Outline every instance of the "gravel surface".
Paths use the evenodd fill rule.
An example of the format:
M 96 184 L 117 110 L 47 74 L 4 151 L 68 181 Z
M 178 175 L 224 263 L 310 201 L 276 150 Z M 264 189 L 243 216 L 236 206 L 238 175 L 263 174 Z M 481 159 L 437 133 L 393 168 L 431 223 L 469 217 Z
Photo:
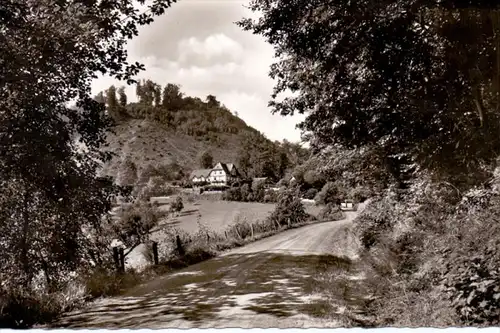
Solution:
M 342 311 L 328 304 L 328 310 L 324 310 L 326 301 L 319 295 L 314 294 L 314 283 L 311 277 L 333 267 L 339 269 L 339 275 L 346 273 L 349 261 L 340 257 L 355 257 L 357 244 L 350 230 L 353 220 L 365 206 L 361 204 L 357 212 L 347 212 L 347 218 L 341 221 L 319 223 L 287 231 L 234 250 L 229 251 L 218 257 L 190 267 L 174 274 L 166 275 L 131 290 L 123 296 L 98 300 L 84 309 L 67 314 L 53 327 L 84 328 L 231 328 L 235 327 L 246 328 L 339 327 L 340 322 L 328 314 Z

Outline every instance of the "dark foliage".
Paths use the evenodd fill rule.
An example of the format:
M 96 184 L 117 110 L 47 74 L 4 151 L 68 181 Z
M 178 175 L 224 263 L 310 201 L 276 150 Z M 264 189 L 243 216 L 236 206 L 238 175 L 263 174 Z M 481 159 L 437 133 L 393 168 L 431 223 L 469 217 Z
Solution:
M 500 52 L 500 17 L 497 11 L 492 11 L 491 3 L 477 2 L 468 6 L 458 5 L 460 1 L 397 0 L 393 1 L 360 0 L 335 2 L 320 0 L 307 2 L 276 0 L 252 0 L 250 6 L 251 10 L 262 12 L 262 18 L 241 20 L 240 26 L 263 36 L 275 47 L 278 62 L 272 66 L 270 75 L 278 80 L 270 104 L 276 112 L 286 115 L 296 113 L 310 113 L 300 127 L 311 133 L 312 145 L 319 148 L 334 144 L 352 148 L 376 145 L 382 149 L 378 151 L 387 162 L 386 166 L 396 177 L 400 172 L 403 157 L 438 176 L 459 184 L 465 181 L 461 175 L 481 172 L 500 152 L 499 90 Z M 294 96 L 278 100 L 278 95 L 288 89 L 298 93 Z

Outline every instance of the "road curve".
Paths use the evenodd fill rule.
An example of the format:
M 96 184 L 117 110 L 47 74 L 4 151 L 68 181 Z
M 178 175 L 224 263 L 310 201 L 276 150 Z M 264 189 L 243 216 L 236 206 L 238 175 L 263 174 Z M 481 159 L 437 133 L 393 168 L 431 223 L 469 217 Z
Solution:
M 317 223 L 294 229 L 291 229 L 267 238 L 249 244 L 243 247 L 234 249 L 222 255 L 246 254 L 262 252 L 275 252 L 302 255 L 320 255 L 325 254 L 341 256 L 354 257 L 356 252 L 356 243 L 350 231 L 350 228 L 354 219 L 364 208 L 367 204 L 363 203 L 359 207 L 357 211 L 347 211 L 345 220 L 338 221 Z
M 318 223 L 287 231 L 228 252 L 214 259 L 203 262 L 173 274 L 168 274 L 131 290 L 122 296 L 98 300 L 84 309 L 67 314 L 51 327 L 58 328 L 229 328 L 237 327 L 246 328 L 339 327 L 340 323 L 331 317 L 326 318 L 320 307 L 326 302 L 316 292 L 313 277 L 328 270 L 338 269 L 338 274 L 346 274 L 350 262 L 339 257 L 355 257 L 356 242 L 350 231 L 352 221 L 366 205 L 360 205 L 358 212 L 347 212 L 347 218 L 341 221 Z

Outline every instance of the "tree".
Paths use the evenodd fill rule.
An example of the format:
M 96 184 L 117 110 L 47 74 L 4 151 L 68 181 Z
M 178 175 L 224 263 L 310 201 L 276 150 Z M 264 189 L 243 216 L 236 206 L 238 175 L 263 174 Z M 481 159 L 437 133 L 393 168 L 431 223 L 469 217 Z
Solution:
M 136 95 L 139 102 L 143 100 L 144 98 L 144 94 L 143 87 L 141 81 L 138 81 L 136 84 Z
M 147 106 L 153 106 L 155 99 L 157 89 L 157 85 L 151 80 L 147 79 L 149 80 L 143 80 L 141 84 L 139 89 L 140 91 L 140 98 L 139 102 Z
M 125 107 L 127 106 L 127 96 L 125 92 L 125 86 L 124 88 L 123 86 L 118 89 L 119 103 L 119 105 L 124 108 Z
M 138 179 L 138 171 L 136 166 L 134 162 L 128 157 L 121 163 L 121 167 L 119 171 L 117 179 L 117 183 L 122 186 L 131 186 L 135 185 Z
M 95 101 L 99 103 L 104 104 L 106 103 L 106 99 L 103 92 L 101 90 L 94 98 Z
M 220 107 L 220 103 L 217 99 L 216 96 L 212 95 L 208 95 L 206 98 L 206 102 L 209 108 L 216 108 Z
M 168 83 L 163 90 L 162 103 L 163 107 L 171 111 L 177 111 L 181 109 L 183 104 L 183 95 L 180 90 L 180 86 L 172 83 Z
M 106 103 L 108 114 L 109 116 L 115 120 L 119 120 L 120 118 L 120 113 L 118 101 L 116 94 L 116 90 L 115 86 L 111 85 L 106 91 Z
M 162 105 L 162 97 L 161 86 L 155 83 L 154 86 L 154 105 L 158 107 Z
M 159 211 L 152 203 L 141 201 L 137 201 L 132 205 L 124 208 L 117 221 L 108 226 L 116 237 L 118 239 L 127 247 L 127 251 L 123 254 L 126 256 L 134 249 L 141 244 L 147 243 L 152 229 L 157 226 L 159 221 L 166 213 Z
M 204 169 L 208 169 L 213 167 L 213 157 L 209 151 L 205 151 L 200 157 L 199 161 L 200 165 L 200 167 Z
M 484 166 L 491 169 L 492 163 L 500 151 L 499 93 L 500 67 L 500 13 L 486 1 L 475 2 L 412 0 L 385 1 L 363 0 L 334 2 L 323 0 L 311 1 L 306 7 L 302 2 L 278 0 L 252 0 L 249 8 L 263 14 L 258 20 L 246 19 L 239 22 L 240 26 L 263 36 L 275 47 L 278 62 L 272 66 L 270 75 L 278 80 L 270 104 L 275 112 L 282 114 L 310 113 L 299 128 L 311 134 L 313 148 L 318 149 L 336 144 L 349 148 L 377 145 L 384 148 L 379 151 L 389 160 L 396 177 L 401 167 L 396 157 L 404 152 L 410 162 L 431 173 L 437 178 L 460 182 L 464 175 L 480 175 Z M 277 99 L 285 91 L 296 92 L 292 97 Z
M 286 152 L 285 151 L 281 151 L 283 152 L 279 153 L 278 163 L 277 170 L 277 178 L 279 179 L 283 178 L 286 172 L 290 165 L 290 161 Z
M 42 271 L 50 291 L 66 281 L 70 271 L 87 267 L 100 250 L 108 252 L 107 245 L 99 243 L 102 217 L 111 209 L 110 199 L 117 190 L 109 179 L 98 178 L 96 172 L 103 162 L 109 160 L 109 154 L 100 150 L 111 120 L 103 114 L 104 106 L 90 97 L 90 82 L 99 73 L 132 83 L 135 75 L 144 67 L 140 64 L 127 64 L 124 43 L 137 34 L 137 27 L 151 22 L 153 17 L 163 13 L 172 1 L 153 1 L 147 13 L 139 14 L 132 1 L 102 2 L 98 6 L 92 1 L 64 1 L 50 0 L 40 1 L 6 0 L 1 5 L 0 26 L 2 41 L 0 45 L 0 183 L 2 190 L 0 194 L 0 279 L 5 290 L 21 289 L 29 294 L 35 277 Z M 67 107 L 70 101 L 76 101 L 76 107 Z

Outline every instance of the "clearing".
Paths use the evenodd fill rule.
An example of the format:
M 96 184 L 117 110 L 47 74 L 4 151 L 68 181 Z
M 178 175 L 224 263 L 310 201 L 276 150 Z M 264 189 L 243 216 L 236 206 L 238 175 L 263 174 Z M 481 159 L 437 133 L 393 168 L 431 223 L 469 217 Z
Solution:
M 198 228 L 198 221 L 213 231 L 222 231 L 235 222 L 237 216 L 245 218 L 250 222 L 255 222 L 259 220 L 263 220 L 274 210 L 275 204 L 254 203 L 240 202 L 218 201 L 200 200 L 199 202 L 193 203 L 184 202 L 184 208 L 178 217 L 170 218 L 161 224 L 161 226 L 174 226 L 190 233 L 195 233 Z M 170 205 L 161 205 L 159 209 L 168 209 Z

